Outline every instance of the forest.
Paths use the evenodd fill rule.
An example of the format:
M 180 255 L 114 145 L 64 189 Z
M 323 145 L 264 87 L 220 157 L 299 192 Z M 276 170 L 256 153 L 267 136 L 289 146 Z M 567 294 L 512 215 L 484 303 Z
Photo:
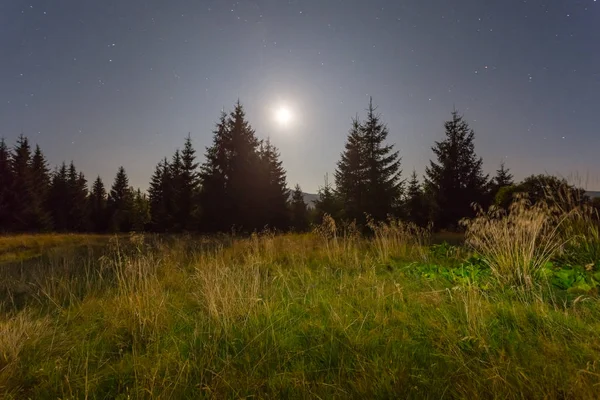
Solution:
M 0 142 L 0 231 L 7 233 L 62 232 L 196 232 L 206 234 L 221 232 L 305 231 L 328 215 L 338 221 L 355 222 L 362 227 L 393 218 L 440 230 L 461 230 L 460 220 L 476 216 L 476 205 L 486 210 L 491 204 L 507 208 L 517 193 L 526 193 L 533 202 L 545 198 L 552 190 L 567 185 L 580 201 L 587 201 L 583 190 L 568 184 L 565 179 L 545 175 L 531 176 L 516 185 L 508 168 L 502 162 L 493 178 L 483 172 L 483 161 L 475 152 L 475 133 L 456 110 L 444 124 L 445 137 L 431 147 L 434 155 L 421 180 L 414 171 L 406 178 L 403 174 L 398 144 L 388 143 L 389 130 L 370 99 L 364 120 L 353 120 L 331 184 L 327 176 L 314 204 L 306 205 L 300 185 L 289 189 L 285 169 L 278 150 L 269 140 L 260 140 L 247 119 L 242 104 L 238 101 L 230 113 L 222 112 L 215 127 L 212 146 L 206 149 L 203 160 L 199 159 L 189 134 L 181 150 L 159 162 L 152 175 L 147 192 L 131 187 L 125 169 L 120 167 L 109 190 L 99 176 L 90 182 L 72 161 L 51 169 L 40 147 L 34 145 L 22 134 L 11 149 L 3 138 Z

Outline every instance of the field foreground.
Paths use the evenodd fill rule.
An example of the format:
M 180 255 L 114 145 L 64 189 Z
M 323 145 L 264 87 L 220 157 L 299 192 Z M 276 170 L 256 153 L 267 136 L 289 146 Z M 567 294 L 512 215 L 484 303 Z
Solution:
M 479 256 L 462 248 L 445 245 L 430 246 L 392 234 L 365 240 L 354 234 L 259 235 L 247 239 L 141 236 L 110 238 L 90 238 L 91 246 L 80 236 L 73 248 L 46 249 L 42 257 L 0 264 L 0 398 L 98 398 L 388 398 L 597 398 L 600 386 L 600 304 L 593 288 L 562 288 L 548 280 L 522 290 L 518 285 L 500 284 Z

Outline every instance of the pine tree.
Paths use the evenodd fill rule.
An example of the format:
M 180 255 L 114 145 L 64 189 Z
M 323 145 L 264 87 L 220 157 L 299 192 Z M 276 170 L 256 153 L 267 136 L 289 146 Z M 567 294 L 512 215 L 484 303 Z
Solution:
M 181 163 L 180 172 L 177 183 L 179 184 L 177 202 L 179 214 L 177 219 L 180 227 L 185 230 L 192 230 L 197 228 L 199 213 L 198 194 L 199 188 L 198 165 L 196 161 L 195 151 L 192 145 L 191 137 L 189 134 L 185 141 L 184 148 L 181 154 Z
M 93 183 L 89 199 L 90 215 L 90 219 L 93 231 L 98 232 L 105 232 L 108 228 L 108 224 L 107 220 L 108 216 L 107 209 L 107 195 L 104 184 L 99 175 Z
M 231 139 L 229 151 L 230 159 L 230 174 L 228 178 L 228 192 L 232 205 L 231 211 L 234 223 L 239 229 L 248 232 L 264 229 L 268 222 L 264 220 L 263 210 L 265 206 L 262 200 L 260 173 L 260 160 L 258 152 L 259 142 L 254 131 L 246 119 L 245 112 L 239 100 L 228 118 L 228 127 Z
M 36 218 L 34 206 L 35 201 L 34 198 L 33 176 L 31 166 L 31 151 L 28 139 L 22 133 L 18 139 L 11 158 L 11 165 L 13 176 L 13 182 L 12 189 L 13 195 L 11 200 L 12 220 L 12 230 L 19 232 L 32 231 L 36 224 L 35 218 Z
M 48 165 L 39 145 L 36 146 L 32 159 L 31 168 L 33 191 L 32 207 L 34 214 L 34 224 L 32 228 L 39 231 L 46 231 L 52 229 L 52 221 L 51 214 L 48 209 L 48 205 L 50 185 L 50 175 Z
M 170 210 L 172 217 L 169 229 L 173 231 L 180 232 L 184 229 L 185 221 L 182 220 L 182 214 L 180 200 L 182 195 L 183 185 L 183 165 L 181 156 L 181 152 L 178 148 L 173 155 L 171 163 L 169 164 L 170 168 L 169 178 L 170 192 Z
M 66 164 L 63 162 L 60 167 L 53 171 L 49 196 L 49 207 L 53 222 L 54 228 L 56 231 L 63 232 L 70 230 L 69 219 L 71 200 L 69 189 L 68 172 Z
M 342 217 L 348 220 L 363 223 L 366 221 L 364 213 L 365 209 L 366 178 L 365 159 L 365 143 L 362 126 L 357 116 L 352 122 L 352 126 L 349 132 L 344 151 L 341 156 L 340 160 L 337 164 L 337 168 L 334 175 L 336 187 L 336 193 L 343 206 Z
M 129 186 L 129 181 L 125 169 L 121 166 L 118 170 L 108 198 L 108 208 L 110 216 L 110 230 L 114 232 L 129 232 L 132 228 L 132 220 L 133 194 Z
M 13 173 L 11 165 L 10 154 L 9 150 L 5 142 L 4 138 L 0 138 L 0 232 L 7 232 L 11 230 L 12 226 L 12 217 L 13 213 L 12 204 L 13 192 L 12 194 L 13 184 Z
M 137 232 L 143 232 L 147 226 L 151 220 L 150 211 L 150 207 L 148 198 L 146 194 L 142 193 L 140 189 L 137 189 L 134 194 L 133 200 L 132 213 L 132 229 Z
M 279 158 L 280 156 L 276 147 L 272 145 L 268 138 L 265 143 L 261 143 L 259 154 L 261 165 L 261 175 L 262 187 L 259 188 L 259 195 L 263 197 L 262 204 L 263 216 L 263 220 L 262 224 L 280 230 L 284 230 L 289 228 L 289 222 L 288 201 L 290 193 L 289 189 L 287 188 L 286 173 Z
M 398 212 L 402 193 L 402 185 L 400 164 L 401 160 L 398 152 L 394 150 L 394 146 L 385 144 L 389 132 L 386 125 L 381 123 L 381 116 L 377 114 L 371 97 L 367 113 L 367 118 L 361 126 L 362 133 L 361 137 L 364 143 L 364 164 L 365 180 L 364 207 L 362 211 L 376 221 L 381 221 Z
M 200 177 L 202 183 L 202 187 L 200 196 L 202 208 L 202 229 L 209 232 L 225 231 L 229 229 L 233 223 L 231 215 L 225 211 L 232 205 L 229 196 L 229 180 L 231 168 L 230 163 L 231 132 L 228 128 L 227 115 L 223 110 L 214 132 L 213 142 L 212 146 L 206 149 L 206 161 L 201 167 Z
M 315 208 L 315 224 L 321 224 L 325 215 L 328 215 L 335 219 L 339 219 L 341 212 L 341 207 L 337 197 L 335 191 L 329 182 L 328 175 L 326 173 L 324 180 L 324 186 L 320 187 L 318 191 L 318 199 L 314 202 Z
M 306 231 L 309 226 L 309 218 L 307 205 L 304 200 L 304 195 L 301 188 L 299 184 L 297 184 L 292 192 L 291 201 L 291 205 L 290 203 L 292 217 L 291 218 L 291 224 L 294 230 L 300 232 Z
M 88 201 L 88 195 L 87 182 L 83 174 L 77 171 L 73 162 L 69 164 L 67 186 L 68 184 L 68 194 L 69 198 L 68 203 L 69 207 L 68 214 L 68 230 L 76 232 L 86 232 L 90 227 Z
M 496 170 L 496 175 L 494 179 L 494 185 L 498 188 L 514 185 L 514 178 L 509 169 L 506 167 L 503 161 L 500 165 L 500 169 Z
M 426 184 L 427 190 L 431 195 L 436 207 L 435 224 L 437 228 L 457 228 L 460 220 L 465 217 L 470 217 L 474 215 L 472 203 L 480 204 L 486 200 L 485 196 L 489 186 L 488 176 L 483 173 L 482 167 L 483 161 L 476 156 L 474 144 L 474 132 L 459 114 L 454 110 L 451 120 L 445 122 L 445 140 L 436 143 L 432 149 L 437 158 L 437 163 L 432 160 L 426 170 Z
M 426 196 L 418 179 L 416 172 L 413 170 L 408 186 L 406 195 L 405 208 L 406 216 L 409 221 L 419 226 L 423 227 L 427 225 L 428 221 L 428 209 Z
M 158 232 L 167 232 L 173 225 L 173 218 L 171 212 L 172 209 L 171 204 L 173 198 L 171 194 L 171 168 L 166 158 L 158 164 L 151 179 L 149 190 L 150 224 L 151 229 Z
M 258 150 L 260 144 L 252 128 L 246 119 L 243 107 L 238 101 L 233 111 L 227 116 L 222 114 L 215 133 L 213 146 L 207 149 L 206 160 L 202 167 L 202 207 L 205 218 L 203 223 L 207 229 L 219 231 L 228 231 L 233 228 L 249 232 L 263 229 L 268 222 L 264 217 L 264 209 L 263 194 L 259 192 L 264 185 L 261 179 L 261 162 Z

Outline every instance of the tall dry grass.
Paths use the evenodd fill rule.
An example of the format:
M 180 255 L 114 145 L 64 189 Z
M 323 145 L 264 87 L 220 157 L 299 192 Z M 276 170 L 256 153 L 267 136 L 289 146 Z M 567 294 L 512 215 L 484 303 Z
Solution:
M 560 213 L 556 208 L 550 207 L 543 201 L 532 205 L 526 197 L 520 197 L 513 202 L 508 210 L 492 207 L 488 212 L 480 211 L 474 219 L 462 221 L 466 228 L 466 243 L 481 255 L 498 281 L 503 284 L 516 285 L 529 288 L 533 286 L 538 271 L 548 263 L 565 245 L 566 241 L 561 235 L 561 229 L 568 219 L 568 214 Z

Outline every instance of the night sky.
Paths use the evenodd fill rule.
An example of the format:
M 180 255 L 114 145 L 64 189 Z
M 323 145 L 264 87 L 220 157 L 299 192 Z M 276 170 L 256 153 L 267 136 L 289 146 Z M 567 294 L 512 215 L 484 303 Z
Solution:
M 230 111 L 238 97 L 246 107 L 249 120 L 260 138 L 269 137 L 280 150 L 290 186 L 299 182 L 305 191 L 316 192 L 326 172 L 333 173 L 354 114 L 363 115 L 371 95 L 390 130 L 390 138 L 402 155 L 405 178 L 415 167 L 420 174 L 432 156 L 431 146 L 444 135 L 443 124 L 455 106 L 476 131 L 476 150 L 484 159 L 486 172 L 494 172 L 504 158 L 518 179 L 533 173 L 557 173 L 569 178 L 578 175 L 588 189 L 600 189 L 600 4 L 594 0 L 245 0 L 236 2 L 215 0 L 67 0 L 27 1 L 3 0 L 0 4 L 0 134 L 12 145 L 21 132 L 42 146 L 51 164 L 73 160 L 91 181 L 99 173 L 109 186 L 119 165 L 125 166 L 133 186 L 146 188 L 156 163 L 182 145 L 189 131 L 201 161 L 222 107 Z M 286 127 L 275 121 L 274 110 L 286 106 L 294 117 Z

